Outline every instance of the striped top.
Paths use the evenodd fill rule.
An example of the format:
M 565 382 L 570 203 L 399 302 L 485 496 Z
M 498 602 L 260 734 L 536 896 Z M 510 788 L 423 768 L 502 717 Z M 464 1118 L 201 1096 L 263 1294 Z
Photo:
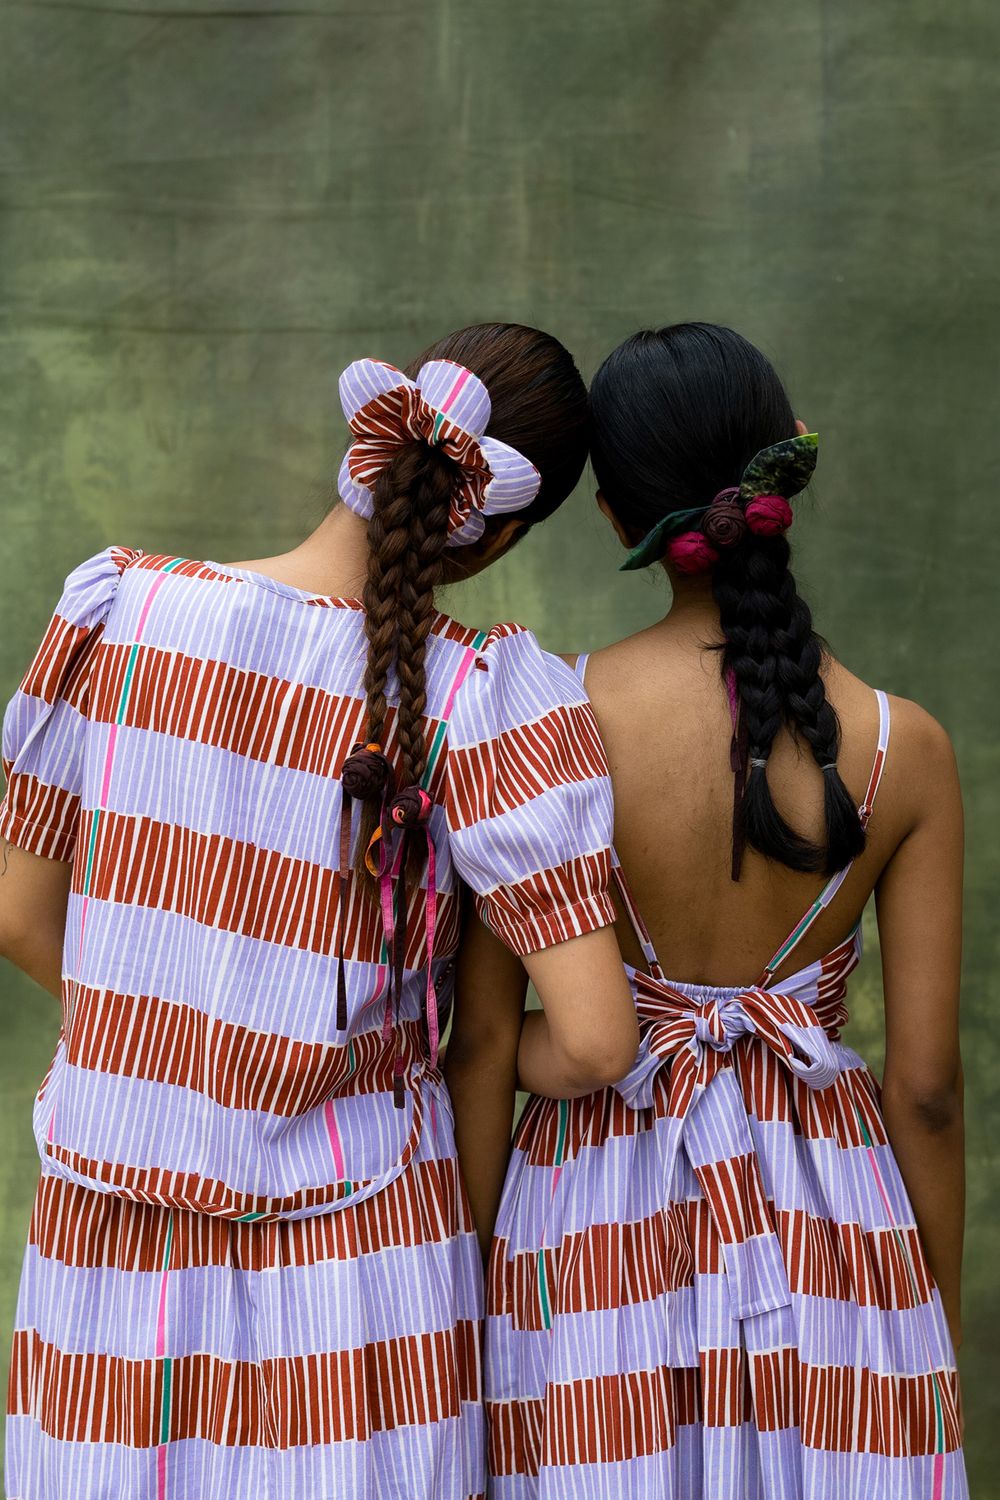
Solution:
M 98 1190 L 232 1218 L 300 1217 L 372 1195 L 404 1170 L 419 1145 L 428 1065 L 423 1041 L 426 940 L 423 890 L 410 896 L 399 1034 L 406 1071 L 405 1108 L 392 1107 L 393 1044 L 383 1040 L 381 1024 L 389 976 L 376 894 L 352 873 L 338 875 L 339 768 L 364 729 L 365 621 L 358 601 L 310 594 L 246 570 L 113 547 L 72 572 L 41 646 L 4 716 L 3 753 L 8 792 L 0 806 L 0 835 L 34 854 L 73 863 L 63 963 L 63 1024 L 55 1056 L 35 1104 L 35 1131 L 45 1171 Z M 523 955 L 613 922 L 610 862 L 612 800 L 606 762 L 587 697 L 570 667 L 541 651 L 531 632 L 507 624 L 483 636 L 439 614 L 427 650 L 430 825 L 438 851 L 434 977 L 445 1009 L 459 930 L 459 880 L 472 888 L 485 921 Z M 347 1026 L 336 1029 L 336 934 L 346 901 Z M 386 753 L 395 757 L 395 722 L 390 708 Z

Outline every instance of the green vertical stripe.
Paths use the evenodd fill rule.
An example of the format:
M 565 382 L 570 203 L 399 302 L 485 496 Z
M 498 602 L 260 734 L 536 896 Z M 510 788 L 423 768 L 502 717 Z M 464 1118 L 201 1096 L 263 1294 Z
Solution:
M 165 1356 L 163 1363 L 163 1390 L 161 1410 L 160 1433 L 160 1443 L 165 1445 L 169 1440 L 170 1412 L 172 1369 L 172 1359 Z
M 116 723 L 121 724 L 123 720 L 126 703 L 130 689 L 136 661 L 139 650 L 139 643 L 135 642 L 132 646 L 127 664 L 122 691 L 116 716 Z
M 83 885 L 83 895 L 89 894 L 96 844 L 97 831 L 102 809 L 95 809 L 92 816 L 92 823 L 87 854 Z
M 540 1298 L 543 1323 L 546 1330 L 551 1330 L 551 1315 L 545 1271 L 544 1251 L 540 1251 L 538 1257 L 538 1274 Z
M 561 1098 L 558 1102 L 558 1133 L 556 1151 L 556 1166 L 562 1167 L 564 1161 L 568 1122 L 568 1101 Z
M 447 720 L 442 720 L 435 731 L 429 752 L 427 766 L 423 780 L 424 790 L 428 787 L 444 744 L 447 733 L 448 725 Z M 471 643 L 469 649 L 478 652 L 489 637 L 487 632 L 478 632 Z
M 163 1380 L 160 1425 L 160 1444 L 168 1442 L 169 1434 L 172 1375 L 172 1362 L 170 1357 L 164 1356 L 163 1363 Z M 168 1217 L 162 1275 L 165 1279 L 168 1274 L 171 1260 L 174 1222 L 174 1215 L 172 1210 Z

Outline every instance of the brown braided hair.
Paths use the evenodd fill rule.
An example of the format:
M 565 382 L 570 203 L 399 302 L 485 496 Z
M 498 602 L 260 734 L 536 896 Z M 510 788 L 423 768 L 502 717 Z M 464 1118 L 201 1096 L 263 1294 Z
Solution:
M 398 690 L 394 724 L 398 781 L 405 786 L 419 784 L 428 764 L 424 716 L 427 702 L 425 668 L 426 642 L 436 615 L 434 590 L 475 570 L 477 556 L 506 518 L 487 518 L 482 540 L 468 547 L 447 548 L 448 518 L 457 469 L 438 448 L 416 440 L 400 449 L 372 487 L 373 514 L 368 524 L 369 557 L 363 597 L 368 648 L 364 685 L 366 700 L 366 740 L 386 744 L 389 711 L 388 688 L 394 671 Z M 438 342 L 405 369 L 411 379 L 429 359 L 449 359 L 470 369 L 488 388 L 492 411 L 487 433 L 519 449 L 537 468 L 543 480 L 534 502 L 516 515 L 523 532 L 555 511 L 576 486 L 586 458 L 589 433 L 586 388 L 570 354 L 555 338 L 539 330 L 513 324 L 482 324 L 465 328 Z M 364 872 L 364 853 L 379 816 L 377 804 L 365 803 L 357 856 L 357 870 Z

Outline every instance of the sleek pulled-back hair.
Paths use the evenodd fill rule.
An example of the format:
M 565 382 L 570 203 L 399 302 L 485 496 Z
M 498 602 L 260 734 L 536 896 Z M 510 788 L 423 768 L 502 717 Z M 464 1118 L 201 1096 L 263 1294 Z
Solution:
M 454 463 L 438 448 L 417 440 L 401 447 L 373 487 L 373 514 L 369 522 L 369 561 L 363 597 L 368 648 L 365 678 L 367 739 L 384 743 L 388 708 L 386 691 L 390 673 L 395 666 L 399 695 L 395 726 L 402 785 L 419 784 L 427 759 L 423 717 L 426 706 L 425 645 L 435 616 L 434 592 L 438 585 L 463 577 L 465 560 L 480 546 L 447 547 L 449 508 L 457 473 Z M 570 354 L 558 340 L 539 330 L 515 324 L 490 323 L 466 327 L 440 340 L 405 368 L 411 379 L 428 360 L 445 359 L 463 365 L 482 380 L 491 398 L 491 416 L 486 433 L 516 448 L 534 464 L 542 477 L 538 496 L 515 517 L 527 528 L 551 515 L 571 493 L 583 471 L 588 445 L 587 390 Z M 506 518 L 486 518 L 485 541 Z
M 745 838 L 761 853 L 799 871 L 839 871 L 864 848 L 864 833 L 857 809 L 836 768 L 841 730 L 821 677 L 824 648 L 790 570 L 790 549 L 785 535 L 765 536 L 749 531 L 739 543 L 721 550 L 710 575 L 725 640 L 721 665 L 735 680 L 752 761 L 741 805 Z M 720 491 L 739 484 L 744 469 L 760 450 L 795 435 L 795 420 L 788 396 L 775 370 L 761 352 L 732 329 L 693 322 L 635 334 L 605 359 L 591 386 L 592 461 L 601 492 L 630 536 L 638 540 L 670 513 L 708 505 Z M 774 803 L 764 763 L 783 724 L 807 744 L 824 772 L 825 842 L 819 846 L 789 825 Z

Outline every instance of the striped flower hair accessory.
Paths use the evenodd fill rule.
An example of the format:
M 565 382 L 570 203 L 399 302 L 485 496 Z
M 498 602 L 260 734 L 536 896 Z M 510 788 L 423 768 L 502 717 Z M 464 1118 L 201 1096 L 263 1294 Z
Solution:
M 372 486 L 400 448 L 417 440 L 439 448 L 457 467 L 458 475 L 451 503 L 448 544 L 457 547 L 478 541 L 484 531 L 485 516 L 519 511 L 531 503 L 540 489 L 541 477 L 534 465 L 514 448 L 484 434 L 492 413 L 489 395 L 484 383 L 465 367 L 442 359 L 423 364 L 415 381 L 390 364 L 370 358 L 353 362 L 339 377 L 340 400 L 354 438 L 341 465 L 337 486 L 345 505 L 367 520 L 373 515 Z

